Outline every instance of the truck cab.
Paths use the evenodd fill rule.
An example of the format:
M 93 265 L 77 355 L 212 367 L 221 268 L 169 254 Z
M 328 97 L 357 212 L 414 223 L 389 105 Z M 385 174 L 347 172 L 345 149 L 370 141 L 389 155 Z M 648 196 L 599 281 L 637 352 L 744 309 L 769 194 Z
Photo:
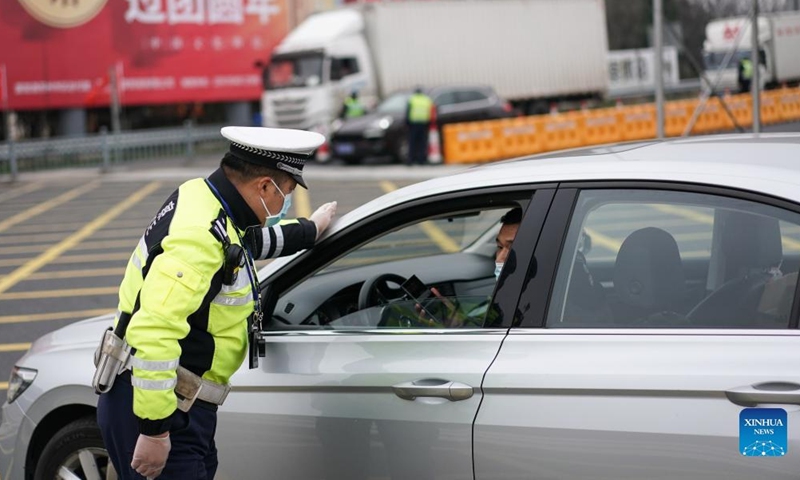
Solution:
M 706 73 L 712 83 L 721 88 L 728 88 L 735 90 L 738 86 L 738 66 L 742 59 L 751 57 L 752 47 L 751 20 L 746 17 L 735 17 L 722 19 L 710 22 L 706 27 L 706 35 L 703 52 Z M 759 32 L 760 79 L 762 88 L 775 80 L 771 74 L 774 70 L 771 46 L 772 35 L 770 20 L 760 16 L 758 22 Z
M 359 11 L 348 9 L 312 15 L 289 35 L 275 50 L 269 64 L 264 71 L 264 90 L 262 98 L 262 115 L 264 126 L 313 130 L 328 136 L 331 123 L 341 109 L 345 97 L 356 90 L 362 102 L 368 107 L 374 106 L 377 99 L 373 68 L 364 34 L 364 21 Z

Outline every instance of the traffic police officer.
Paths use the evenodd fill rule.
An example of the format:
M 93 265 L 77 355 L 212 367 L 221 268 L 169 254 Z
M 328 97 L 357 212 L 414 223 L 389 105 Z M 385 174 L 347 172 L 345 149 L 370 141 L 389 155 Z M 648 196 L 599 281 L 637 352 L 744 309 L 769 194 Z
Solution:
M 217 452 L 214 441 L 217 408 L 229 392 L 228 378 L 240 367 L 250 347 L 251 361 L 257 361 L 260 320 L 259 290 L 253 260 L 285 256 L 312 247 L 335 213 L 336 202 L 323 205 L 307 219 L 278 223 L 287 212 L 295 185 L 306 186 L 301 174 L 306 161 L 324 141 L 324 136 L 311 132 L 250 127 L 224 127 L 221 134 L 232 142 L 218 169 L 205 179 L 193 179 L 181 185 L 167 200 L 147 228 L 129 262 L 119 290 L 119 307 L 114 330 L 107 332 L 96 359 L 100 368 L 112 360 L 111 375 L 97 368 L 95 387 L 99 392 L 98 421 L 110 457 L 121 479 L 160 478 L 213 479 L 217 466 Z

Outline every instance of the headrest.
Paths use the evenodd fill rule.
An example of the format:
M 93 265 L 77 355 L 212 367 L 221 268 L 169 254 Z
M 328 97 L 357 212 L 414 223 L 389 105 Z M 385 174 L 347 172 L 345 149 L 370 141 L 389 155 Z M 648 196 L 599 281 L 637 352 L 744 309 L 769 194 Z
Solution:
M 633 232 L 625 240 L 619 250 L 616 260 L 613 282 L 615 290 L 621 301 L 627 305 L 656 310 L 672 310 L 682 299 L 685 294 L 685 281 L 683 268 L 678 246 L 672 235 L 659 228 L 648 227 Z

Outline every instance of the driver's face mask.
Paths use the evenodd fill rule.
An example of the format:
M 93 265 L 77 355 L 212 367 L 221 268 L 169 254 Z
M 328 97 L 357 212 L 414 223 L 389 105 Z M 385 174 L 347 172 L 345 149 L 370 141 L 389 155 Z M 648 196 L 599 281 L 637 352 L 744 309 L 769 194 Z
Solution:
M 504 263 L 500 262 L 496 262 L 495 270 L 494 273 L 496 280 L 498 279 L 504 265 Z
M 259 196 L 261 202 L 263 207 L 267 213 L 267 216 L 265 220 L 264 227 L 271 227 L 279 223 L 286 215 L 291 205 L 291 194 L 284 194 L 272 178 L 270 180 L 283 198 L 283 205 L 281 211 L 276 215 L 272 215 L 267 207 L 263 197 Z

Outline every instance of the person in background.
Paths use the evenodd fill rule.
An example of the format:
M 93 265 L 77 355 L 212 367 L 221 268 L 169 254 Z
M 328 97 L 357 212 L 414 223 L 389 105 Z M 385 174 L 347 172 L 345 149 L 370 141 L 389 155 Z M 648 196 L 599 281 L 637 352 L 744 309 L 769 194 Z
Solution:
M 408 130 L 409 159 L 408 160 L 409 164 L 423 165 L 427 163 L 428 135 L 430 124 L 432 120 L 434 104 L 431 98 L 423 92 L 422 87 L 417 87 L 414 92 L 409 98 L 406 114 L 406 122 Z
M 357 118 L 363 116 L 366 112 L 365 108 L 358 97 L 358 92 L 354 90 L 349 96 L 345 98 L 342 109 L 339 116 L 340 119 L 344 119 Z

